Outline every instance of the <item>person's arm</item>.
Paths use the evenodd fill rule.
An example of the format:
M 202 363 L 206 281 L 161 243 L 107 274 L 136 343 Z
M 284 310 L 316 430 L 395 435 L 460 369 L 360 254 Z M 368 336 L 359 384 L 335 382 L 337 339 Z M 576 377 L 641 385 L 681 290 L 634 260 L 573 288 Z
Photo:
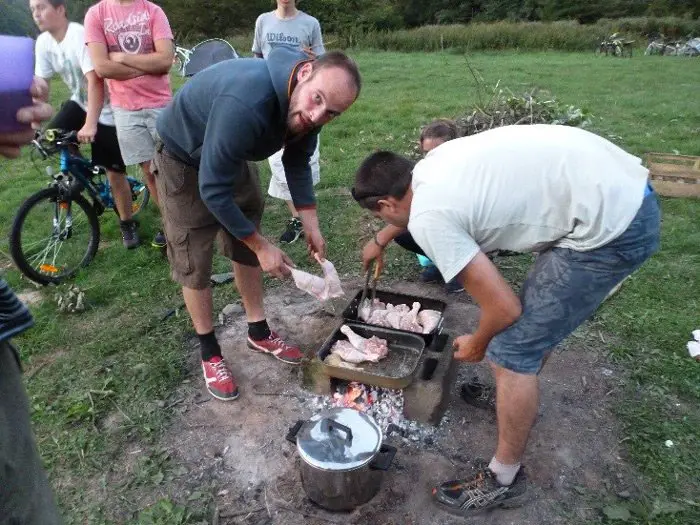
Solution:
M 118 63 L 110 59 L 108 53 L 106 45 L 100 42 L 91 42 L 87 44 L 90 57 L 94 67 L 95 72 L 104 79 L 121 80 L 127 80 L 144 75 L 144 72 L 126 65 Z
M 363 272 L 367 271 L 372 261 L 375 261 L 378 266 L 378 272 L 381 272 L 384 264 L 383 257 L 384 250 L 389 243 L 399 235 L 407 231 L 406 229 L 389 224 L 376 233 L 374 237 L 364 245 L 362 253 Z
M 95 71 L 90 71 L 85 74 L 87 81 L 87 99 L 88 99 L 85 123 L 78 133 L 78 138 L 81 143 L 89 143 L 93 142 L 97 132 L 98 120 L 104 104 L 104 80 L 97 75 Z
M 316 20 L 311 39 L 311 51 L 317 56 L 325 53 L 325 49 L 323 41 L 320 23 Z
M 174 48 L 172 40 L 168 39 L 161 39 L 154 42 L 155 51 L 151 53 L 141 54 L 128 54 L 121 52 L 115 52 L 109 53 L 109 59 L 121 65 L 136 69 L 146 74 L 160 75 L 164 74 L 168 74 L 172 66 L 174 55 Z
M 519 299 L 494 265 L 483 252 L 479 252 L 466 266 L 458 276 L 465 289 L 474 299 L 480 308 L 479 325 L 473 334 L 460 336 L 455 339 L 453 344 L 456 350 L 455 358 L 472 362 L 477 362 L 482 360 L 486 352 L 487 346 L 493 337 L 513 324 L 521 315 L 522 307 Z
M 253 55 L 257 58 L 263 58 L 262 47 L 262 21 L 264 15 L 260 15 L 256 20 L 252 48 Z
M 295 207 L 299 213 L 310 252 L 318 253 L 321 258 L 325 258 L 325 241 L 321 235 L 317 217 L 315 196 L 313 186 L 313 180 L 310 165 L 310 160 L 316 148 L 319 133 L 313 133 L 285 146 L 282 157 L 282 161 L 289 190 Z

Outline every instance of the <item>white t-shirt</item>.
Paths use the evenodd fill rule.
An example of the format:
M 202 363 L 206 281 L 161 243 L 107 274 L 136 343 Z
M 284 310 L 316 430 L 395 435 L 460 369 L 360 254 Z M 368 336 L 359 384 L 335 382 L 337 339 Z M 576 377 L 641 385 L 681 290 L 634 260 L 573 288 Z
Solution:
M 625 231 L 641 206 L 649 172 L 641 164 L 641 160 L 595 134 L 576 128 L 552 125 L 502 126 L 476 135 L 446 142 L 433 150 L 414 167 L 412 182 L 413 197 L 408 228 L 416 241 L 438 268 L 446 281 L 453 279 L 478 253 L 501 249 L 522 252 L 540 251 L 553 246 L 588 252 L 609 243 Z
M 59 44 L 50 33 L 44 32 L 38 36 L 35 48 L 36 56 L 35 75 L 49 80 L 55 74 L 59 74 L 71 92 L 71 99 L 81 106 L 83 110 L 87 111 L 87 81 L 85 74 L 94 70 L 85 41 L 83 27 L 80 23 L 70 22 L 63 40 Z M 114 126 L 114 121 L 108 97 L 108 90 L 105 88 L 105 101 L 98 120 L 101 124 Z
M 297 15 L 288 19 L 280 19 L 274 11 L 259 15 L 256 21 L 252 52 L 261 54 L 265 59 L 274 45 L 285 45 L 310 48 L 317 56 L 325 52 L 320 25 L 317 19 L 299 10 Z

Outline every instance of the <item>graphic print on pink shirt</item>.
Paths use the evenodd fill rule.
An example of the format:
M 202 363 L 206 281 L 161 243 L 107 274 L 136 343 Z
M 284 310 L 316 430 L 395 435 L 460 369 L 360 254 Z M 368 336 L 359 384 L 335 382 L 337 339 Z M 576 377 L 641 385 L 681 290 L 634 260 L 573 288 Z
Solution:
M 121 52 L 131 55 L 152 53 L 156 51 L 154 41 L 164 39 L 173 40 L 171 28 L 164 12 L 160 7 L 146 0 L 136 0 L 130 4 L 124 5 L 111 0 L 103 0 L 88 10 L 85 17 L 85 36 L 86 44 L 97 42 L 103 43 L 109 52 Z M 108 80 L 112 105 L 121 108 L 129 110 L 149 109 L 164 107 L 172 98 L 168 74 L 146 74 L 127 80 Z

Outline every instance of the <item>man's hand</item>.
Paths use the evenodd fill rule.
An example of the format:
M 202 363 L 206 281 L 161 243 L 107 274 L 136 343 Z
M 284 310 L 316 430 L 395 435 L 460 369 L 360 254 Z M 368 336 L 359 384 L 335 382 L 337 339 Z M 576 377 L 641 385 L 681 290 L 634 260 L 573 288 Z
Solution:
M 476 363 L 482 361 L 486 352 L 486 347 L 481 347 L 475 343 L 477 342 L 472 335 L 467 334 L 457 337 L 453 342 L 453 346 L 455 349 L 454 358 L 458 360 Z
M 295 266 L 293 261 L 280 249 L 265 239 L 264 241 L 258 243 L 254 250 L 261 266 L 263 272 L 269 273 L 275 277 L 282 278 L 290 275 L 290 268 Z
M 97 125 L 89 125 L 86 123 L 79 131 L 77 135 L 79 142 L 86 144 L 94 142 L 95 137 L 97 132 Z
M 307 243 L 309 254 L 314 258 L 317 254 L 321 259 L 325 259 L 325 240 L 322 235 L 318 227 L 308 232 L 305 227 L 304 231 L 305 237 Z
M 362 258 L 363 272 L 367 272 L 372 261 L 376 260 L 376 264 L 378 268 L 377 272 L 381 273 L 384 263 L 383 259 L 384 249 L 377 244 L 374 239 L 372 239 L 364 245 L 362 252 Z
M 299 210 L 299 217 L 302 223 L 306 241 L 307 243 L 310 256 L 314 258 L 314 254 L 318 254 L 321 259 L 325 259 L 325 241 L 320 231 L 316 209 L 305 209 Z
M 35 102 L 32 106 L 19 109 L 16 116 L 17 121 L 24 124 L 29 124 L 34 128 L 39 128 L 41 122 L 49 119 L 53 113 L 52 106 L 40 100 L 48 95 L 48 86 L 45 80 L 36 76 L 30 90 Z M 9 158 L 17 158 L 20 154 L 20 146 L 30 143 L 34 136 L 34 132 L 31 128 L 25 131 L 2 133 L 0 135 L 0 155 Z

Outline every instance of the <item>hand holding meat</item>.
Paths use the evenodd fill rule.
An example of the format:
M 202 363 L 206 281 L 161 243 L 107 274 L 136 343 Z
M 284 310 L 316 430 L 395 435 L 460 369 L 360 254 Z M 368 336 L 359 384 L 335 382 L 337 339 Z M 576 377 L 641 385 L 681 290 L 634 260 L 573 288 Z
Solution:
M 467 334 L 457 337 L 453 342 L 453 346 L 455 349 L 454 358 L 458 360 L 470 362 L 480 362 L 484 357 L 486 352 L 486 348 L 480 348 L 475 345 L 474 336 Z
M 260 264 L 262 270 L 276 277 L 281 278 L 289 275 L 294 264 L 287 254 L 265 239 L 264 241 L 259 244 L 255 250 L 256 255 Z

